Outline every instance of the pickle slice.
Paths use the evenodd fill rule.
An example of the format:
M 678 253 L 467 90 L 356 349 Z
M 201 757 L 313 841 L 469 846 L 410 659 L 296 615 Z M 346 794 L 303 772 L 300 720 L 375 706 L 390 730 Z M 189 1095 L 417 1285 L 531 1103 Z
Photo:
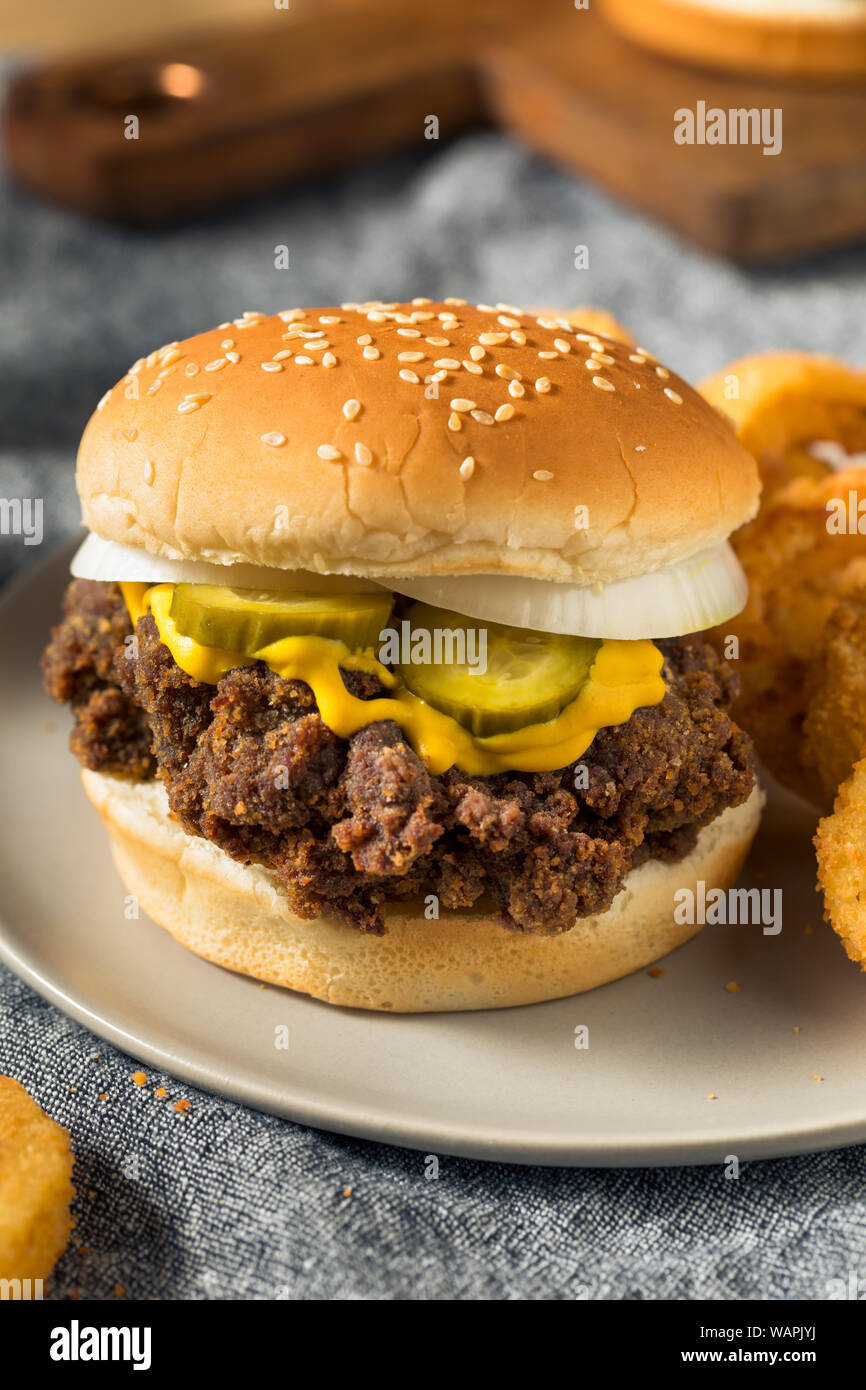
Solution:
M 410 657 L 399 668 L 408 690 L 439 710 L 451 716 L 480 739 L 553 719 L 581 691 L 600 645 L 600 640 L 525 630 L 483 621 L 417 602 L 407 612 L 411 638 L 403 654 Z M 483 633 L 486 637 L 486 669 L 482 669 Z
M 221 586 L 180 583 L 174 587 L 170 613 L 180 633 L 204 645 L 250 656 L 280 639 L 291 636 L 316 635 L 341 640 L 354 652 L 378 646 L 379 632 L 387 622 L 393 603 L 393 596 L 387 591 L 328 594 L 311 594 L 298 591 L 258 591 Z

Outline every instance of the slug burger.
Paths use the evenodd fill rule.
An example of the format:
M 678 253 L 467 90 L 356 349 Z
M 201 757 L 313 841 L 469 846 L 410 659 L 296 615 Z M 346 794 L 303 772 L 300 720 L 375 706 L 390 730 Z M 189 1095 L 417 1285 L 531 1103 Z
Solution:
M 550 999 L 590 988 L 654 961 L 698 930 L 673 918 L 678 888 L 725 888 L 736 878 L 761 813 L 749 742 L 728 715 L 737 677 L 696 634 L 742 609 L 746 582 L 726 538 L 757 508 L 757 467 L 720 415 L 646 351 L 511 306 L 419 299 L 245 316 L 140 359 L 100 403 L 81 440 L 77 482 L 88 536 L 74 560 L 63 615 L 43 659 L 48 693 L 73 709 L 72 749 L 82 763 L 85 791 L 103 817 L 127 891 L 184 945 L 221 965 L 343 1005 L 409 1011 L 494 1007 Z

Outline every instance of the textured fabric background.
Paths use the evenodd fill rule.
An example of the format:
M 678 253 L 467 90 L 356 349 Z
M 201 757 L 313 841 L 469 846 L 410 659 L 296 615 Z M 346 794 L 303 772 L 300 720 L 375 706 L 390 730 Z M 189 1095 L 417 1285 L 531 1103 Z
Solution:
M 79 1196 L 74 1241 L 58 1269 L 54 1296 L 198 1298 L 299 1299 L 827 1298 L 828 1280 L 866 1272 L 866 1149 L 746 1166 L 736 1183 L 715 1169 L 600 1171 L 522 1169 L 443 1158 L 437 1180 L 425 1179 L 423 1155 L 310 1131 L 195 1091 L 150 1071 L 141 1090 L 130 1079 L 139 1064 L 88 1034 L 0 968 L 0 1070 L 16 1076 L 73 1135 Z M 527 304 L 607 305 L 659 356 L 693 380 L 738 355 L 764 348 L 812 348 L 866 360 L 865 251 L 858 250 L 787 269 L 747 272 L 709 260 L 595 191 L 553 171 L 501 136 L 479 131 L 448 147 L 429 146 L 421 156 L 389 161 L 176 230 L 144 233 L 92 226 L 0 185 L 0 497 L 43 497 L 46 547 L 78 525 L 71 473 L 76 442 L 95 402 L 142 351 L 250 310 L 368 298 L 454 295 Z M 40 548 L 1 538 L 0 579 L 36 558 Z M 274 270 L 274 247 L 289 245 L 290 270 Z M 574 270 L 574 247 L 589 247 L 590 270 Z M 179 1097 L 192 1102 L 186 1114 L 173 1109 Z

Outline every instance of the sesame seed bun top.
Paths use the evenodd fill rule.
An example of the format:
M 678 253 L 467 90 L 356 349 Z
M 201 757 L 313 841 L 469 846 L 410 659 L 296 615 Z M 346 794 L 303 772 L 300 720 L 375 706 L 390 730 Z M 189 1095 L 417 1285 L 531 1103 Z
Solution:
M 77 464 L 84 523 L 99 535 L 165 557 L 388 577 L 404 575 L 498 573 L 590 584 L 642 574 L 717 544 L 755 512 L 759 487 L 755 463 L 717 412 L 648 352 L 576 327 L 567 319 L 496 306 L 417 300 L 404 304 L 365 303 L 244 317 L 140 359 L 100 403 L 85 431 Z

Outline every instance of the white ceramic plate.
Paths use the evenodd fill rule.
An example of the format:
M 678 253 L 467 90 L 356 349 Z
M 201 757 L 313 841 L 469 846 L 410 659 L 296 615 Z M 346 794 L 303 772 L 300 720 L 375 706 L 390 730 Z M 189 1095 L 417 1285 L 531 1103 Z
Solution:
M 775 790 L 743 883 L 785 890 L 782 934 L 764 937 L 759 927 L 714 927 L 662 962 L 662 976 L 637 975 L 574 999 L 504 1011 L 422 1016 L 375 1015 L 335 1008 L 230 974 L 184 951 L 149 920 L 128 921 L 104 832 L 80 788 L 77 763 L 67 750 L 68 718 L 41 694 L 37 661 L 50 625 L 56 621 L 70 550 L 10 588 L 0 609 L 0 912 L 0 957 L 44 996 L 134 1057 L 244 1103 L 316 1126 L 431 1151 L 518 1162 L 618 1165 L 707 1162 L 795 1153 L 866 1141 L 866 982 L 822 921 L 811 848 L 812 813 Z M 574 1049 L 575 1026 L 589 1026 L 589 1050 Z M 277 1025 L 289 1027 L 289 1050 L 273 1046 Z

